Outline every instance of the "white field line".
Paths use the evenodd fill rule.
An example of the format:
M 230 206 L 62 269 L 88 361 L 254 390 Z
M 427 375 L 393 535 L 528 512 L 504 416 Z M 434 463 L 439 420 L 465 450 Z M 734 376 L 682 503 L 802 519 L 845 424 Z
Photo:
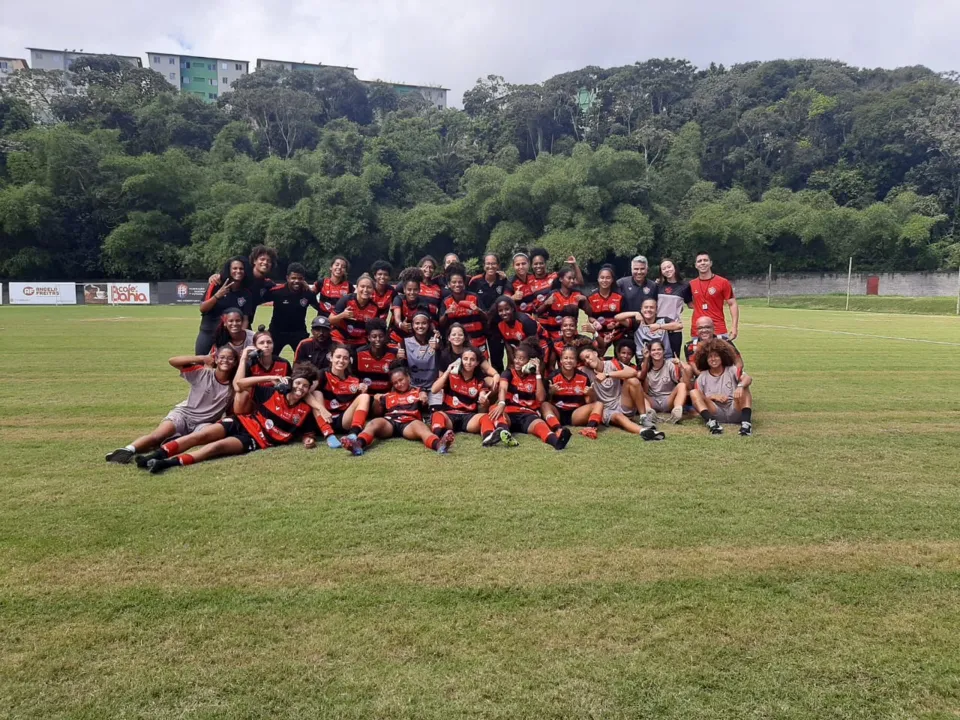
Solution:
M 863 333 L 793 326 L 752 323 L 741 323 L 742 325 L 759 328 L 772 329 L 797 330 L 830 334 L 889 340 L 905 341 L 914 343 L 918 342 L 922 343 L 960 347 L 960 343 L 956 342 L 930 340 L 926 339 L 879 335 Z

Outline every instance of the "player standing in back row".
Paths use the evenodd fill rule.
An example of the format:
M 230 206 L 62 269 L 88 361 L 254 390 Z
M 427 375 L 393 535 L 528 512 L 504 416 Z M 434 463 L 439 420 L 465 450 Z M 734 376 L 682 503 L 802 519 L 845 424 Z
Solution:
M 713 320 L 715 330 L 718 336 L 725 340 L 734 340 L 738 337 L 739 310 L 732 286 L 727 279 L 713 273 L 712 268 L 712 261 L 708 253 L 702 251 L 696 255 L 695 265 L 699 276 L 691 280 L 684 294 L 684 300 L 693 310 L 691 326 L 691 335 L 695 335 L 695 329 L 699 318 L 706 316 Z M 724 315 L 724 304 L 730 307 L 731 325 L 728 331 Z

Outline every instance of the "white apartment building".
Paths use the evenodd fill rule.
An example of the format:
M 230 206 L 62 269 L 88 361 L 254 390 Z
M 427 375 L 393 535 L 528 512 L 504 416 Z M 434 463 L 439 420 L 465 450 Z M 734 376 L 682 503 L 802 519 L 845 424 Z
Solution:
M 141 58 L 134 56 L 115 55 L 111 53 L 97 53 L 72 50 L 57 50 L 37 48 L 26 48 L 30 53 L 30 68 L 41 70 L 50 70 L 69 71 L 74 63 L 78 58 L 100 55 L 108 55 L 119 58 L 128 62 L 135 67 L 143 67 Z

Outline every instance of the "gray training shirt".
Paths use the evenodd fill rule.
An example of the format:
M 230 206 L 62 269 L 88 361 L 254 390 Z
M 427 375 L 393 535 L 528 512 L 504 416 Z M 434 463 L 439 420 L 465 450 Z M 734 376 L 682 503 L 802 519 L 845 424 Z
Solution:
M 181 371 L 181 375 L 191 386 L 190 392 L 187 399 L 177 405 L 174 410 L 191 421 L 194 426 L 204 423 L 211 423 L 219 419 L 232 401 L 233 397 L 233 388 L 232 381 L 224 384 L 217 380 L 214 369 L 201 365 L 193 365 L 185 368 Z

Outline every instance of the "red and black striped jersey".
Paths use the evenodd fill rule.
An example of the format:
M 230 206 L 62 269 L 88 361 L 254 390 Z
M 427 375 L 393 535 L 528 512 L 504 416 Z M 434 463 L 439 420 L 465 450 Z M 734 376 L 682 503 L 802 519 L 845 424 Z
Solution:
M 319 281 L 312 286 L 313 291 L 317 294 L 317 298 L 320 308 L 319 314 L 329 316 L 334 310 L 339 299 L 345 295 L 352 293 L 354 289 L 353 285 L 346 279 L 340 283 L 335 283 L 329 278 L 324 278 L 321 282 Z
M 384 416 L 389 419 L 404 423 L 422 419 L 419 398 L 419 389 L 411 387 L 408 391 L 403 393 L 391 392 L 383 395 L 382 402 L 384 410 Z
M 377 317 L 385 321 L 390 317 L 390 309 L 397 292 L 394 286 L 387 284 L 382 293 L 375 289 L 374 291 L 373 300 L 377 307 Z
M 318 389 L 324 398 L 324 406 L 335 416 L 341 414 L 365 389 L 358 378 L 350 376 L 341 379 L 329 370 L 321 373 Z
M 507 380 L 508 388 L 505 411 L 509 413 L 538 412 L 542 403 L 536 398 L 537 382 L 535 375 L 520 375 L 512 367 L 501 378 Z
M 441 308 L 442 312 L 441 323 L 444 327 L 453 323 L 458 323 L 462 325 L 473 346 L 477 348 L 483 347 L 486 341 L 485 328 L 485 322 L 486 314 L 481 307 L 478 296 L 472 292 L 465 292 L 463 298 L 458 300 L 449 292 L 443 298 Z
M 516 301 L 518 310 L 522 312 L 531 312 L 534 310 L 536 293 L 530 286 L 530 281 L 534 280 L 533 276 L 529 274 L 523 281 L 515 275 L 508 283 L 508 294 L 512 297 L 519 291 L 521 294 L 521 299 Z
M 435 303 L 439 302 L 443 292 L 443 286 L 437 282 L 424 280 L 424 281 L 420 283 L 420 296 L 427 298 L 432 302 Z
M 585 305 L 585 296 L 577 291 L 572 291 L 567 297 L 559 290 L 553 290 L 538 307 L 538 313 L 542 326 L 552 340 L 558 339 L 560 333 L 561 321 L 564 314 L 579 309 L 580 305 Z
M 438 306 L 434 301 L 424 297 L 421 295 L 415 303 L 409 304 L 403 295 L 398 295 L 394 298 L 392 307 L 400 309 L 400 318 L 401 322 L 411 322 L 414 315 L 420 310 L 426 311 L 434 322 L 438 322 L 439 312 Z M 398 325 L 395 323 L 391 329 L 391 340 L 396 343 L 401 342 L 405 337 L 409 337 L 412 333 L 404 333 Z
M 371 299 L 363 308 L 359 305 L 356 294 L 352 293 L 343 296 L 338 300 L 331 316 L 342 313 L 349 308 L 353 311 L 354 317 L 341 320 L 342 326 L 334 325 L 331 335 L 335 341 L 352 346 L 359 346 L 366 343 L 366 322 L 377 317 L 379 312 L 377 305 Z
M 509 345 L 514 348 L 522 341 L 528 338 L 535 338 L 539 341 L 546 339 L 546 335 L 539 323 L 530 316 L 524 313 L 517 313 L 513 322 L 509 324 L 502 320 L 498 323 L 497 329 L 505 344 Z
M 604 331 L 608 331 L 622 328 L 614 318 L 618 314 L 623 312 L 623 296 L 612 290 L 607 297 L 603 297 L 598 290 L 587 297 L 587 302 L 589 307 L 588 314 L 591 319 L 601 321 Z
M 464 379 L 460 373 L 449 374 L 443 393 L 443 408 L 446 413 L 478 413 L 479 396 L 486 388 L 483 380 L 475 375 L 471 380 Z
M 573 410 L 586 404 L 590 381 L 587 375 L 580 370 L 576 370 L 572 378 L 568 379 L 559 370 L 550 379 L 553 403 L 558 409 Z
M 236 417 L 262 449 L 274 444 L 285 444 L 291 441 L 298 432 L 308 432 L 313 427 L 309 423 L 313 417 L 311 407 L 302 401 L 293 406 L 288 404 L 285 396 L 271 387 L 263 387 L 257 386 L 254 391 L 256 407 L 253 413 Z
M 389 391 L 391 387 L 390 380 L 390 365 L 397 359 L 397 352 L 388 347 L 380 358 L 373 355 L 369 344 L 357 348 L 355 355 L 355 369 L 361 380 L 369 385 L 369 393 L 383 393 Z
M 287 377 L 291 376 L 291 366 L 289 362 L 282 358 L 274 358 L 274 362 L 270 369 L 264 369 L 262 365 L 258 362 L 253 363 L 247 373 L 248 377 L 278 376 Z M 258 387 L 268 387 L 275 384 L 271 380 L 258 384 Z
M 531 292 L 534 296 L 534 306 L 530 311 L 534 311 L 544 303 L 550 294 L 552 290 L 558 289 L 558 276 L 556 272 L 548 274 L 542 278 L 538 278 L 531 276 L 528 281 L 528 285 Z

